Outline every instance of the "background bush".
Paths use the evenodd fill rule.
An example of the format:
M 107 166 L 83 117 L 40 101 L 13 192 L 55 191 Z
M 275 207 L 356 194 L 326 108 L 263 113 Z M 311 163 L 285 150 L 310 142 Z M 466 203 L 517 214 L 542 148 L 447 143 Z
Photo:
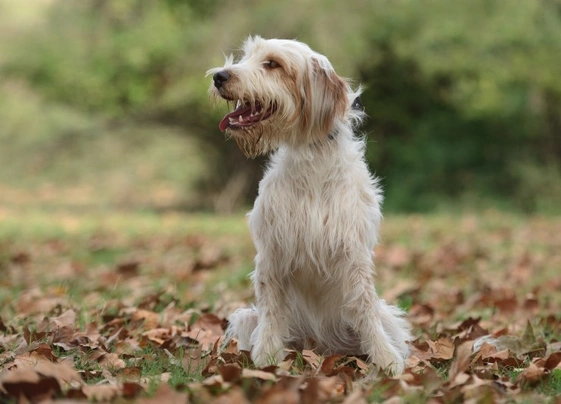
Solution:
M 0 45 L 1 93 L 0 157 L 6 162 L 0 181 L 13 186 L 50 181 L 60 185 L 92 183 L 109 188 L 107 203 L 187 206 L 231 212 L 253 199 L 263 160 L 246 161 L 233 142 L 226 142 L 216 127 L 227 106 L 212 107 L 208 102 L 206 70 L 223 62 L 223 54 L 236 49 L 248 34 L 299 39 L 328 56 L 340 74 L 366 84 L 363 102 L 370 117 L 362 129 L 368 137 L 368 158 L 372 168 L 383 180 L 387 210 L 424 211 L 457 206 L 475 208 L 492 206 L 531 212 L 559 212 L 561 197 L 561 0 L 460 0 L 333 1 L 327 0 L 260 2 L 256 1 L 136 0 L 31 1 L 4 0 L 0 5 L 5 25 Z M 8 17 L 26 13 L 34 17 L 19 20 Z M 155 199 L 142 193 L 170 196 Z

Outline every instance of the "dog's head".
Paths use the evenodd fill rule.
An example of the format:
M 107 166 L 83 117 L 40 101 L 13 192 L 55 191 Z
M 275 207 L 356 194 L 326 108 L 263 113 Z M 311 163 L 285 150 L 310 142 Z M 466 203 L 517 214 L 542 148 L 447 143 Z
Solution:
M 219 128 L 235 139 L 241 149 L 247 156 L 252 157 L 271 151 L 283 143 L 295 147 L 327 139 L 337 120 L 344 120 L 354 98 L 347 82 L 336 74 L 329 60 L 324 56 L 313 51 L 306 45 L 298 41 L 275 39 L 266 40 L 256 36 L 248 38 L 243 45 L 243 56 L 235 64 L 232 56 L 228 57 L 223 67 L 211 69 L 206 73 L 213 77 L 210 89 L 211 96 L 232 102 L 234 110 L 226 115 L 219 124 Z

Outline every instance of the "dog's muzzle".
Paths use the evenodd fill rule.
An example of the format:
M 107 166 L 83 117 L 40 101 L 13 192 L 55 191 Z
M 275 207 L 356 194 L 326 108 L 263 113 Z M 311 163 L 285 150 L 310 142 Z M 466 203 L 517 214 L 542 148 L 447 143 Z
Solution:
M 225 70 L 221 70 L 213 75 L 214 86 L 218 89 L 220 89 L 230 78 L 230 74 Z

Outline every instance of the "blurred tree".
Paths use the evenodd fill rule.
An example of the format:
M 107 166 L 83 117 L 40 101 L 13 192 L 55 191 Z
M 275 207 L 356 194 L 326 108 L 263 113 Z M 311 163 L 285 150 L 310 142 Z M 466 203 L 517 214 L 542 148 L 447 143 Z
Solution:
M 522 1 L 508 2 L 480 0 L 455 2 L 437 1 L 419 2 L 401 1 L 401 7 L 388 8 L 381 24 L 371 25 L 368 35 L 374 54 L 383 55 L 374 61 L 365 60 L 360 63 L 363 80 L 369 83 L 369 94 L 365 98 L 372 103 L 370 109 L 373 119 L 368 127 L 373 131 L 385 157 L 378 169 L 386 174 L 389 198 L 398 208 L 411 209 L 430 208 L 444 196 L 457 197 L 476 193 L 510 199 L 526 210 L 534 210 L 537 199 L 548 198 L 554 185 L 551 180 L 561 184 L 561 102 L 561 76 L 554 72 L 559 71 L 558 57 L 561 53 L 561 18 L 558 1 Z M 547 167 L 549 186 L 536 190 L 534 195 L 524 190 L 533 179 L 523 177 L 525 171 L 516 168 L 519 164 Z M 401 25 L 395 34 L 388 35 L 391 26 L 397 20 Z M 417 195 L 412 200 L 406 195 Z
M 329 57 L 340 74 L 360 79 L 367 87 L 362 99 L 370 116 L 364 128 L 369 137 L 368 157 L 374 171 L 384 179 L 387 199 L 386 208 L 397 210 L 429 210 L 451 201 L 495 199 L 528 211 L 560 208 L 555 200 L 561 193 L 561 79 L 558 60 L 561 53 L 561 2 L 557 0 L 464 0 L 453 2 L 445 0 L 350 0 L 346 2 L 322 0 L 264 2 L 241 0 L 235 3 L 219 0 L 86 0 L 79 2 L 54 1 L 47 21 L 13 42 L 5 64 L 7 74 L 25 79 L 46 96 L 84 111 L 106 115 L 113 122 L 157 123 L 180 128 L 189 136 L 197 138 L 208 161 L 207 175 L 201 178 L 201 193 L 211 196 L 215 209 L 228 211 L 253 198 L 262 161 L 247 161 L 231 141 L 226 143 L 216 128 L 222 112 L 209 107 L 206 93 L 210 80 L 203 78 L 205 70 L 220 63 L 220 50 L 227 52 L 249 34 L 300 39 Z

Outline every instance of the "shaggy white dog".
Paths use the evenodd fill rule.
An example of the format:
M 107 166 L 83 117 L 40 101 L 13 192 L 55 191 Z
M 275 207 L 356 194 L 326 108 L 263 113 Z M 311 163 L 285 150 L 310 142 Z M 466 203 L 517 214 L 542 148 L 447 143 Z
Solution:
M 381 219 L 380 205 L 382 198 L 377 182 L 370 173 L 364 160 L 364 141 L 354 136 L 354 127 L 361 122 L 364 113 L 352 103 L 359 98 L 360 90 L 353 91 L 347 81 L 339 77 L 326 57 L 313 51 L 306 45 L 298 41 L 249 37 L 243 45 L 243 57 L 236 63 L 230 56 L 224 66 L 207 71 L 214 76 L 210 95 L 231 101 L 236 108 L 223 118 L 219 127 L 235 140 L 248 157 L 273 152 L 248 222 L 257 253 L 253 278 L 257 307 L 235 311 L 230 317 L 228 335 L 238 338 L 239 349 L 251 350 L 252 359 L 258 367 L 283 360 L 285 347 L 316 349 L 318 353 L 365 354 L 380 368 L 392 374 L 402 373 L 408 352 L 407 340 L 411 339 L 410 328 L 401 311 L 378 297 L 373 284 L 373 252 Z

